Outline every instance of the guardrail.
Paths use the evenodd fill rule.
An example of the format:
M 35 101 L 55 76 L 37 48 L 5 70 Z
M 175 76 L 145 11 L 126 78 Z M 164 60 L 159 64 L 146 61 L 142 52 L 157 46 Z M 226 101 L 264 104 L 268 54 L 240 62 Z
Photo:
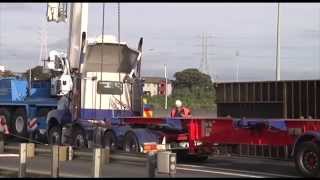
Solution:
M 102 177 L 104 165 L 108 164 L 114 160 L 117 160 L 130 162 L 145 163 L 146 171 L 149 177 L 155 177 L 157 172 L 160 174 L 167 174 L 171 177 L 173 177 L 176 171 L 176 157 L 175 153 L 167 152 L 166 151 L 160 152 L 138 153 L 118 151 L 111 151 L 107 148 L 79 149 L 74 149 L 70 146 L 47 145 L 43 145 L 31 143 L 25 143 L 5 144 L 1 138 L 0 141 L 0 154 L 6 152 L 14 152 L 19 154 L 19 166 L 18 177 L 26 177 L 27 167 L 26 169 L 26 164 L 28 160 L 33 158 L 36 156 L 44 156 L 51 157 L 51 177 L 59 177 L 59 161 L 71 161 L 75 159 L 82 159 L 91 160 L 93 166 L 91 176 L 94 177 Z

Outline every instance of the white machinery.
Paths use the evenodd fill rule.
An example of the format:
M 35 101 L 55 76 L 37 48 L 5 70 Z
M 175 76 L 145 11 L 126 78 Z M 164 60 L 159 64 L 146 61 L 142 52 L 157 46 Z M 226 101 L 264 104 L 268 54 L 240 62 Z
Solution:
M 70 96 L 74 116 L 73 119 L 83 119 L 87 120 L 94 119 L 103 119 L 109 116 L 115 116 L 115 110 L 126 112 L 142 112 L 142 104 L 141 100 L 142 90 L 139 83 L 136 79 L 140 77 L 140 68 L 142 37 L 137 50 L 129 48 L 125 42 L 119 42 L 115 37 L 106 35 L 91 39 L 87 37 L 88 15 L 88 3 L 71 3 L 69 28 L 69 44 L 67 56 L 62 53 L 55 51 L 51 51 L 49 59 L 45 64 L 45 68 L 58 75 L 54 76 L 51 80 L 51 94 L 59 96 Z M 50 22 L 67 22 L 68 7 L 67 3 L 48 3 L 47 14 L 47 20 Z
M 52 96 L 61 96 L 68 95 L 68 94 L 71 90 L 72 92 L 73 84 L 70 72 L 69 61 L 67 61 L 65 54 L 54 50 L 50 51 L 48 60 L 46 62 L 45 60 L 45 65 L 44 69 L 51 70 L 53 75 L 51 79 L 51 91 L 50 91 Z

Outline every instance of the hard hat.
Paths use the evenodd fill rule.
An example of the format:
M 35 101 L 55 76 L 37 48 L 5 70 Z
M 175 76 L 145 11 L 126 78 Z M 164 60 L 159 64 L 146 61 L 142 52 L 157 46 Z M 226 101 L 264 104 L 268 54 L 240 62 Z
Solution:
M 176 107 L 178 107 L 178 108 L 182 106 L 182 102 L 180 100 L 176 100 L 175 105 L 176 103 Z

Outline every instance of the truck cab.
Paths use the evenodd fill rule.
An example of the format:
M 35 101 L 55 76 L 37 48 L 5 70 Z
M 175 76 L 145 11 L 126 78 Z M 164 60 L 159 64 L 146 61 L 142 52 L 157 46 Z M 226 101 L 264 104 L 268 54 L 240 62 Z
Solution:
M 103 43 L 101 37 L 88 39 L 83 60 L 80 67 L 80 77 L 73 85 L 76 89 L 73 94 L 65 96 L 66 101 L 71 101 L 76 104 L 75 108 L 71 107 L 69 102 L 64 110 L 54 110 L 48 114 L 48 136 L 49 142 L 54 143 L 71 144 L 75 146 L 88 146 L 91 141 L 97 141 L 101 144 L 100 140 L 96 140 L 97 133 L 102 134 L 109 128 L 106 126 L 98 126 L 116 117 L 125 117 L 140 116 L 142 113 L 142 82 L 137 74 L 137 70 L 141 56 L 141 51 L 130 48 L 125 42 L 119 42 L 112 36 L 103 36 Z

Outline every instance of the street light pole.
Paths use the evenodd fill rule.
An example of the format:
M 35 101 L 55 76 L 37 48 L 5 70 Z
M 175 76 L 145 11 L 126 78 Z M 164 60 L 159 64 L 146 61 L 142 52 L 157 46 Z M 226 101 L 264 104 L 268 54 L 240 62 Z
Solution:
M 236 71 L 236 81 L 239 82 L 239 60 L 238 55 L 239 57 L 239 53 L 237 50 L 235 55 L 236 57 L 236 66 L 237 64 Z
M 167 75 L 166 64 L 164 65 L 165 75 L 165 108 L 167 111 Z
M 279 42 L 280 38 L 280 3 L 278 3 L 278 7 L 277 11 L 278 9 L 277 18 L 277 42 L 276 57 L 276 80 L 279 81 L 280 79 L 280 40 Z

